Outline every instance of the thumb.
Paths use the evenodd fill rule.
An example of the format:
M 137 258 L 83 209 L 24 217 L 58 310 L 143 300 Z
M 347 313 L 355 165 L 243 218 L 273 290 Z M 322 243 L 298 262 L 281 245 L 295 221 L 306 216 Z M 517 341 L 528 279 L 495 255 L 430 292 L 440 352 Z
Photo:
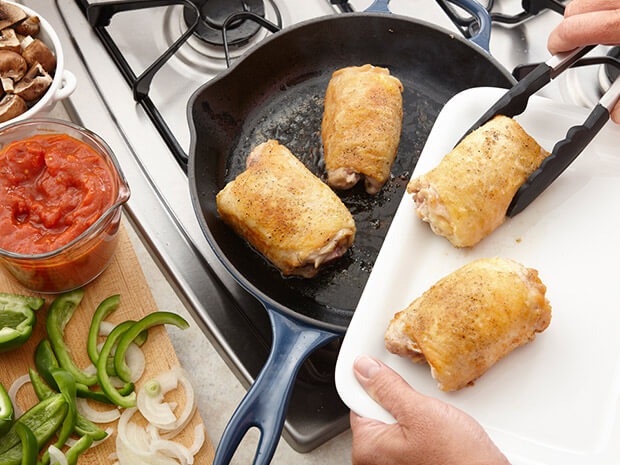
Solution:
M 379 361 L 373 358 L 365 356 L 359 356 L 354 363 L 354 373 L 358 381 L 370 396 L 385 409 L 390 412 L 399 423 L 406 412 L 419 403 L 419 401 L 425 399 L 423 395 L 414 390 L 406 381 L 390 368 Z
M 351 410 L 350 415 L 350 420 L 351 428 L 354 432 L 362 430 L 373 431 L 381 428 L 386 426 L 386 424 L 378 420 L 361 416 Z

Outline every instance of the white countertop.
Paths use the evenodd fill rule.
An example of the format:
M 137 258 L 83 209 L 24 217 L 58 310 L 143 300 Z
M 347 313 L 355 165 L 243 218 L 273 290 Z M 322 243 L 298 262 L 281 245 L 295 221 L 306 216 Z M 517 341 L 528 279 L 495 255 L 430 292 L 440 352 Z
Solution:
M 215 447 L 229 419 L 246 392 L 241 384 L 229 369 L 197 325 L 194 324 L 184 331 L 169 327 L 169 334 L 179 360 L 184 367 L 200 367 L 190 370 L 196 388 L 198 408 L 204 420 L 207 433 Z M 272 462 L 275 465 L 308 465 L 312 464 L 335 465 L 350 463 L 352 439 L 350 429 L 310 453 L 301 454 L 292 449 L 285 441 L 281 439 Z M 191 316 L 152 258 L 126 216 L 125 225 L 158 308 L 163 310 L 177 313 L 191 320 Z M 247 465 L 252 463 L 260 435 L 257 429 L 251 429 L 241 444 L 231 463 L 235 465 Z M 62 105 L 57 105 L 49 116 L 53 118 L 68 120 L 68 116 Z

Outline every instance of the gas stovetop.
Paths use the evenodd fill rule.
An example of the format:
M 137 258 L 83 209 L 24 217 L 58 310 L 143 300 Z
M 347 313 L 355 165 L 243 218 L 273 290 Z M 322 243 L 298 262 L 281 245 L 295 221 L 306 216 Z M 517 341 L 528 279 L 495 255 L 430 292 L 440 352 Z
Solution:
M 204 18 L 187 40 L 153 75 L 150 84 L 133 91 L 129 84 L 139 76 L 182 35 L 196 19 L 194 9 L 183 5 L 163 6 L 115 14 L 104 30 L 114 45 L 103 46 L 106 38 L 97 34 L 84 15 L 84 8 L 94 0 L 23 0 L 26 4 L 44 15 L 57 31 L 64 46 L 66 67 L 76 74 L 79 84 L 67 106 L 74 120 L 101 135 L 114 150 L 131 187 L 132 195 L 126 207 L 129 215 L 156 259 L 192 312 L 206 335 L 242 382 L 249 386 L 266 361 L 271 343 L 271 332 L 268 319 L 260 304 L 236 284 L 214 255 L 203 236 L 192 207 L 183 160 L 189 149 L 189 130 L 186 117 L 186 104 L 194 90 L 227 68 L 218 28 L 228 13 L 226 8 L 237 3 L 284 27 L 318 16 L 365 9 L 371 2 L 356 0 L 336 6 L 325 0 L 243 0 L 208 0 L 200 11 Z M 296 450 L 308 451 L 348 428 L 348 411 L 339 399 L 332 379 L 339 345 L 337 341 L 314 353 L 304 365 L 295 385 L 283 435 Z M 545 47 L 548 34 L 562 19 L 557 13 L 546 10 L 517 24 L 495 25 L 491 37 L 491 52 L 509 71 L 519 64 L 544 61 L 549 57 Z M 393 0 L 390 5 L 392 12 L 421 19 L 454 31 L 458 30 L 438 4 L 424 0 Z M 270 33 L 249 23 L 232 25 L 229 35 L 230 53 L 233 61 Z M 523 11 L 520 1 L 495 1 L 495 14 L 518 15 Z M 569 85 L 561 82 L 544 88 L 545 96 L 571 101 Z M 592 105 L 590 98 L 572 100 L 581 104 Z M 125 65 L 123 70 L 118 67 L 119 55 Z

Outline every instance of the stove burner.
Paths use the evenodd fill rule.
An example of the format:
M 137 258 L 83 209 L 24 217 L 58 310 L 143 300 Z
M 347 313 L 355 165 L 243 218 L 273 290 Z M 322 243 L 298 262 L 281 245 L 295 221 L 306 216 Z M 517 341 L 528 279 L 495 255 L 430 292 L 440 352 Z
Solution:
M 259 15 L 265 17 L 265 8 L 263 0 L 205 0 L 201 3 L 197 0 L 192 0 L 199 6 L 201 19 L 195 32 L 194 35 L 211 45 L 219 46 L 223 46 L 222 35 L 221 31 L 224 22 L 231 14 L 248 11 Z M 234 46 L 241 46 L 247 43 L 260 30 L 260 26 L 254 22 L 245 20 L 232 24 L 227 30 L 227 37 L 229 45 Z M 187 25 L 192 24 L 195 19 L 195 12 L 190 8 L 184 7 L 184 20 Z
M 606 75 L 611 83 L 615 82 L 615 81 L 620 75 L 620 68 L 607 64 L 604 67 Z M 607 55 L 608 56 L 613 58 L 620 59 L 620 46 L 616 46 L 611 49 Z

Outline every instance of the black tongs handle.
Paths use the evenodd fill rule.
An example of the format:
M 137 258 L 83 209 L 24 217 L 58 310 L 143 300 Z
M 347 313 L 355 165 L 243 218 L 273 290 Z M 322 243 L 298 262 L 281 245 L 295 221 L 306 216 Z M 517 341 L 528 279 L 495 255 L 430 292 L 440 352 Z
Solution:
M 620 98 L 620 78 L 617 78 L 610 88 L 603 96 L 582 125 L 574 126 L 568 130 L 566 138 L 556 143 L 551 154 L 545 158 L 537 170 L 533 172 L 515 194 L 507 211 L 507 216 L 512 217 L 521 212 L 552 183 L 560 176 L 594 138 L 610 118 L 611 111 Z
M 509 90 L 490 108 L 485 112 L 463 136 L 463 138 L 493 118 L 497 115 L 503 115 L 508 117 L 512 117 L 522 113 L 526 109 L 529 98 L 532 95 L 543 87 L 587 53 L 595 47 L 593 46 L 587 46 L 578 48 L 570 52 L 560 53 L 551 57 L 546 63 L 542 63 L 535 68 Z

